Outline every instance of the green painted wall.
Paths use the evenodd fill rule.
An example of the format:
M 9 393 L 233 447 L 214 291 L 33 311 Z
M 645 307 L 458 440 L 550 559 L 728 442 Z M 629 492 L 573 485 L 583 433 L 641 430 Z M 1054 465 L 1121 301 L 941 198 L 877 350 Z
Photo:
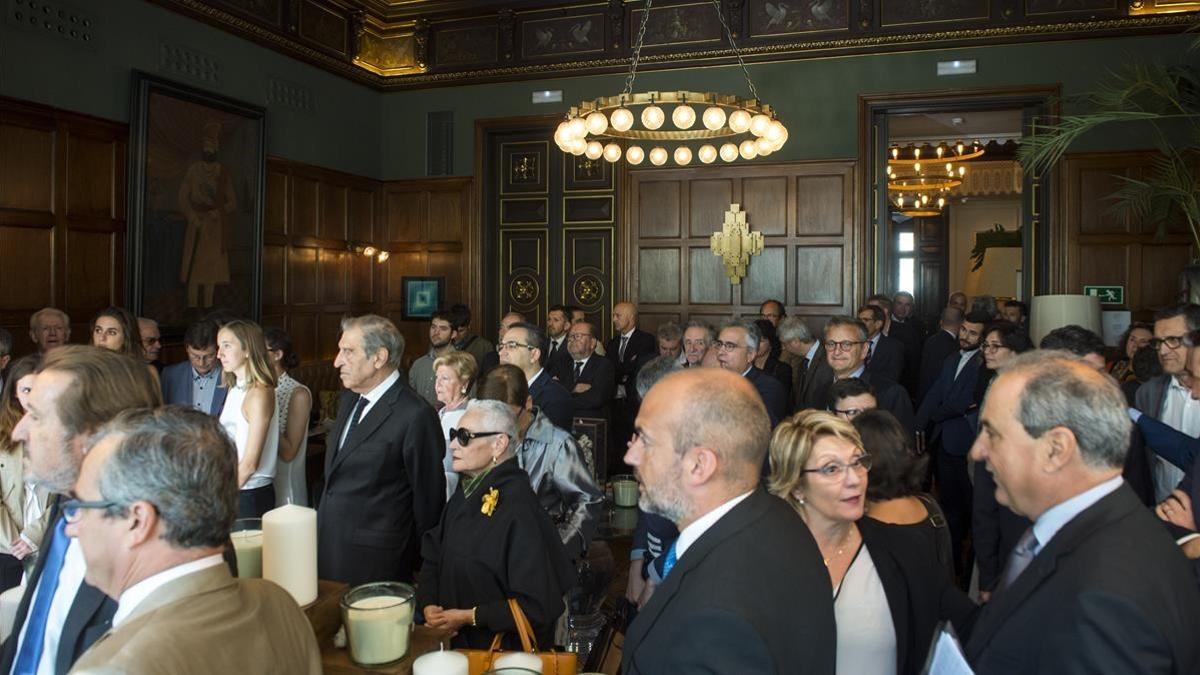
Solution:
M 1061 83 L 1066 96 L 1088 91 L 1110 70 L 1117 70 L 1132 59 L 1173 57 L 1181 53 L 1189 40 L 1180 36 L 1144 37 L 1015 45 L 808 60 L 750 66 L 750 74 L 762 98 L 775 107 L 790 131 L 788 145 L 770 161 L 847 158 L 857 155 L 858 94 Z M 454 173 L 464 175 L 473 173 L 475 119 L 563 113 L 581 99 L 620 92 L 625 75 L 609 75 L 435 89 L 385 94 L 383 101 L 382 173 L 387 180 L 423 177 L 425 168 L 425 114 L 433 110 L 455 112 Z M 737 66 L 640 73 L 634 90 L 677 89 L 706 90 L 746 95 L 747 90 L 741 70 Z M 1146 146 L 1140 139 L 1125 135 L 1106 134 L 1101 138 L 1089 138 L 1079 149 L 1121 149 Z M 936 62 L 957 58 L 978 60 L 978 73 L 966 76 L 936 77 Z M 531 104 L 531 92 L 543 89 L 562 89 L 564 104 Z
M 55 0 L 56 4 L 76 6 L 96 18 L 96 39 L 90 47 L 12 24 L 9 15 L 0 20 L 0 94 L 127 123 L 129 118 L 131 70 L 138 69 L 257 105 L 266 106 L 269 76 L 310 87 L 313 95 L 311 111 L 303 111 L 281 106 L 267 107 L 267 145 L 269 154 L 361 175 L 380 176 L 381 94 L 372 90 L 187 17 L 141 0 L 79 0 L 73 3 Z M 220 65 L 217 84 L 196 82 L 159 68 L 161 44 L 166 43 L 185 46 L 215 58 Z M 7 12 L 15 11 L 12 0 L 0 3 Z

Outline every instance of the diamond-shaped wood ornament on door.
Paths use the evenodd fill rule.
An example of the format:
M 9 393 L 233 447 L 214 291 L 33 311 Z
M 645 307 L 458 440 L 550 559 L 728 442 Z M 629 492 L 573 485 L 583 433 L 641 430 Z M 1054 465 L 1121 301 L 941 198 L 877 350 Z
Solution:
M 764 248 L 764 238 L 761 232 L 750 232 L 746 219 L 746 212 L 740 210 L 740 204 L 731 204 L 729 211 L 725 212 L 722 231 L 711 234 L 711 249 L 714 255 L 721 258 L 731 284 L 738 285 L 746 275 L 750 257 L 760 255 Z

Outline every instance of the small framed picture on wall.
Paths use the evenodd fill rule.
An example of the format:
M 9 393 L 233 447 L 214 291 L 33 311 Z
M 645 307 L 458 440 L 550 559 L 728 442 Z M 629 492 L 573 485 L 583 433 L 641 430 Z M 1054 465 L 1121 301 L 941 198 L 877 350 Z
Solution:
M 426 277 L 404 276 L 402 280 L 404 299 L 402 311 L 402 319 L 407 320 L 429 319 L 435 311 L 441 307 L 445 291 L 445 277 Z

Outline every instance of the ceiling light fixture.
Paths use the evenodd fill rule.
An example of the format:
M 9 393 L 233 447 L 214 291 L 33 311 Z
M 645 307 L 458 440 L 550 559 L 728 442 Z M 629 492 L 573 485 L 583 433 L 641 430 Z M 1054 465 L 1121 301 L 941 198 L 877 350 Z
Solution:
M 695 157 L 707 165 L 718 158 L 727 163 L 767 156 L 781 149 L 788 139 L 788 130 L 776 117 L 776 111 L 761 101 L 723 14 L 720 0 L 711 1 L 745 77 L 750 98 L 711 92 L 669 91 L 632 92 L 653 0 L 647 0 L 624 88 L 620 94 L 583 101 L 571 109 L 555 131 L 554 138 L 561 151 L 616 163 L 623 157 L 630 165 L 638 165 L 647 157 L 654 166 L 662 166 L 670 156 L 678 166 L 688 166 Z M 623 153 L 612 139 L 624 139 L 628 144 Z

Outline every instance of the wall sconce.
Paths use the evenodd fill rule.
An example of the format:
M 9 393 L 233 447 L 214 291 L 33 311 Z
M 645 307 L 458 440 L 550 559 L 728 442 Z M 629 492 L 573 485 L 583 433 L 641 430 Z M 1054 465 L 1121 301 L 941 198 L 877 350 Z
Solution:
M 353 242 L 348 242 L 347 249 L 352 252 L 357 253 L 369 258 L 375 258 L 377 263 L 382 263 L 386 261 L 390 258 L 390 252 L 371 245 L 360 245 Z

